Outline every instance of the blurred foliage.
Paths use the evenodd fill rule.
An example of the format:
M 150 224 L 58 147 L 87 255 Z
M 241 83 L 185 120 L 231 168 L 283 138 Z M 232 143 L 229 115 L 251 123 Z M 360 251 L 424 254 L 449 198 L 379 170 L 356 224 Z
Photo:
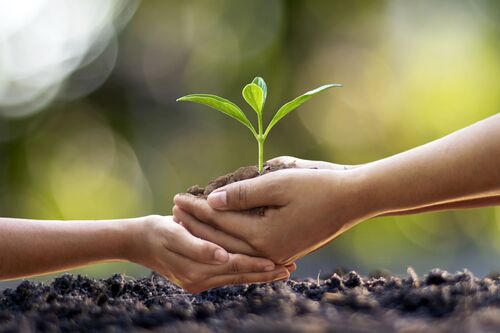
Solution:
M 265 77 L 271 92 L 265 110 L 277 109 L 281 102 L 329 81 L 343 83 L 343 88 L 310 101 L 276 128 L 267 140 L 266 157 L 286 155 L 351 164 L 363 163 L 397 153 L 432 140 L 498 112 L 500 107 L 500 7 L 497 1 L 318 1 L 244 1 L 240 0 L 180 1 L 136 1 L 107 18 L 124 23 L 115 27 L 116 37 L 105 39 L 107 46 L 89 62 L 84 62 L 63 80 L 50 103 L 17 115 L 12 107 L 0 117 L 0 207 L 2 216 L 61 219 L 90 219 L 126 217 L 152 213 L 169 214 L 173 196 L 194 184 L 200 184 L 243 165 L 255 163 L 256 143 L 241 126 L 200 106 L 175 104 L 175 99 L 190 92 L 205 92 L 220 95 L 243 105 L 240 87 L 257 75 Z M 324 272 L 339 265 L 365 272 L 383 267 L 401 274 L 409 264 L 421 272 L 436 266 L 452 270 L 468 267 L 480 275 L 499 268 L 497 259 L 500 252 L 500 208 L 377 219 L 356 227 L 316 254 L 301 260 L 298 275 L 316 275 L 320 269 Z M 122 265 L 98 265 L 81 271 L 102 276 L 119 269 L 131 274 L 144 274 L 144 269 Z M 266 124 L 272 115 L 264 114 Z

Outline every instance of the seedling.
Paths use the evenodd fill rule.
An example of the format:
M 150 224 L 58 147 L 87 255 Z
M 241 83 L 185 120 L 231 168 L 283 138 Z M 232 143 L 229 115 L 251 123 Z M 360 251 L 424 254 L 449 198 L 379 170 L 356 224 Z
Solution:
M 268 125 L 265 131 L 263 131 L 263 110 L 267 95 L 267 86 L 262 77 L 256 77 L 253 81 L 245 86 L 241 92 L 245 100 L 257 114 L 258 132 L 254 127 L 245 114 L 237 105 L 230 101 L 215 95 L 205 94 L 192 94 L 181 97 L 176 101 L 188 101 L 202 104 L 215 109 L 235 119 L 244 125 L 251 131 L 258 143 L 258 169 L 261 174 L 263 169 L 264 159 L 264 143 L 270 131 L 282 118 L 312 97 L 320 92 L 333 87 L 341 87 L 341 84 L 328 84 L 307 92 L 283 105 L 276 113 Z

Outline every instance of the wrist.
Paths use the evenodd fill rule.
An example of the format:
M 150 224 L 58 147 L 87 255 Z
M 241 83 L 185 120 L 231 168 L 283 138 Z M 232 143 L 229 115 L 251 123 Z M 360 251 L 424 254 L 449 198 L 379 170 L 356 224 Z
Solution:
M 355 168 L 349 169 L 342 173 L 342 177 L 344 178 L 343 182 L 347 200 L 346 204 L 353 208 L 358 214 L 358 219 L 365 220 L 379 215 L 383 210 L 383 208 L 377 197 L 376 191 L 374 191 L 370 176 L 366 169 L 361 166 Z
M 120 240 L 119 251 L 121 259 L 133 262 L 137 262 L 138 255 L 138 251 L 141 247 L 141 243 L 144 247 L 145 235 L 144 236 L 145 226 L 149 216 L 144 216 L 142 217 L 128 219 L 121 223 Z

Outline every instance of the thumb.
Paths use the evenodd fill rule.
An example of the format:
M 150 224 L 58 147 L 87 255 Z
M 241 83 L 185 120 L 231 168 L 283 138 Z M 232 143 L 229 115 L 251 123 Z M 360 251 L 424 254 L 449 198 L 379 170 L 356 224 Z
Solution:
M 253 208 L 269 206 L 281 206 L 286 204 L 284 197 L 285 193 L 284 189 L 285 185 L 284 181 L 280 181 L 279 177 L 275 177 L 274 173 L 280 172 L 278 171 L 272 173 L 246 180 L 236 182 L 217 189 L 210 194 L 207 199 L 208 203 L 212 208 L 222 210 L 247 210 Z

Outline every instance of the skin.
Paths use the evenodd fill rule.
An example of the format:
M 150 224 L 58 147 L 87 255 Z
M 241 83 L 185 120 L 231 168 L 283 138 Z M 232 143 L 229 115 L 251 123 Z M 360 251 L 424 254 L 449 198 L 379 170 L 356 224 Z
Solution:
M 460 199 L 443 203 L 432 204 L 414 209 L 409 209 L 383 213 L 378 216 L 391 216 L 408 215 L 436 211 L 444 211 L 454 209 L 463 209 L 478 208 L 498 205 L 500 202 L 500 190 L 486 195 L 468 199 Z M 268 161 L 268 163 L 281 163 L 288 164 L 293 163 L 296 168 L 305 169 L 317 169 L 338 170 L 342 171 L 354 169 L 367 164 L 355 165 L 344 165 L 321 161 L 307 160 L 289 156 L 281 156 Z
M 290 272 L 295 271 L 295 265 L 285 267 L 277 266 L 270 260 L 239 254 L 229 253 L 220 246 L 192 235 L 181 225 L 174 223 L 171 216 L 152 215 L 144 217 L 118 220 L 84 221 L 46 221 L 4 218 L 0 218 L 0 280 L 19 278 L 60 271 L 95 263 L 113 261 L 131 261 L 149 268 L 163 275 L 189 292 L 196 293 L 222 285 L 272 281 L 289 278 Z
M 357 166 L 343 166 L 322 162 L 296 160 L 300 168 L 276 171 L 253 179 L 233 183 L 217 190 L 204 200 L 188 195 L 176 195 L 173 212 L 175 219 L 181 222 L 194 235 L 214 242 L 233 252 L 266 257 L 279 264 L 287 264 L 319 248 L 360 222 L 377 216 L 411 214 L 431 211 L 500 205 L 500 113 L 489 118 L 437 140 L 424 145 L 379 161 Z M 267 207 L 264 216 L 252 215 L 240 212 L 255 207 Z

